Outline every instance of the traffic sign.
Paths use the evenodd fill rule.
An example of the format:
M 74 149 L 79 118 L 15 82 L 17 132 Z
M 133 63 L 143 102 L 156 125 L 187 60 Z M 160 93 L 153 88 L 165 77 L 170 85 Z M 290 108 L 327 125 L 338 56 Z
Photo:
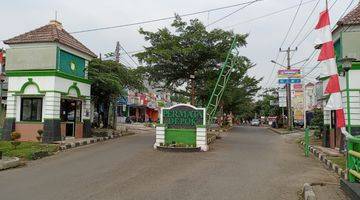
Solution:
M 301 79 L 279 79 L 278 82 L 280 84 L 294 84 L 301 83 Z

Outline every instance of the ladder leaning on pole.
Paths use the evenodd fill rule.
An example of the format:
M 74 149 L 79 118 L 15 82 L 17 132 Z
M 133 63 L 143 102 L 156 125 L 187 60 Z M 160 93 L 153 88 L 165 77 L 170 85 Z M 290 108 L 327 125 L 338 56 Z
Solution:
M 237 37 L 235 36 L 230 49 L 228 53 L 225 61 L 222 65 L 220 73 L 213 91 L 207 106 L 206 108 L 207 112 L 207 125 L 209 125 L 212 123 L 217 112 L 218 107 L 227 84 L 230 78 L 231 74 L 236 66 L 238 66 L 240 60 L 238 59 L 239 52 L 236 48 L 237 44 Z

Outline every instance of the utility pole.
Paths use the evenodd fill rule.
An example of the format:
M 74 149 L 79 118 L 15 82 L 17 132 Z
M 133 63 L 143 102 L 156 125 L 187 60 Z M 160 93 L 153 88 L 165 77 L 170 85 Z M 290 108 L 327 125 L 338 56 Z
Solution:
M 191 105 L 195 106 L 195 76 L 193 73 L 191 76 L 190 74 L 191 88 Z
M 116 46 L 115 53 L 114 51 L 115 56 L 114 54 L 115 58 L 115 61 L 118 63 L 120 63 L 120 45 L 119 41 L 117 41 Z
M 288 129 L 291 131 L 293 127 L 292 112 L 291 95 L 291 85 L 290 78 L 288 78 L 288 81 L 286 85 L 287 96 L 287 100 L 288 116 Z M 285 52 L 287 55 L 287 70 L 291 70 L 291 52 L 297 51 L 297 46 L 295 49 L 291 49 L 289 46 L 286 50 L 279 49 L 280 52 Z

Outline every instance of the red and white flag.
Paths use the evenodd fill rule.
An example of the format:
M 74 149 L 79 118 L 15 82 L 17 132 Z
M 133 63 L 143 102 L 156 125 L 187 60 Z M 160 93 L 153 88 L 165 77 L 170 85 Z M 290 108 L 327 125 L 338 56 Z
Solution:
M 317 37 L 315 43 L 317 45 L 321 45 L 320 52 L 318 59 L 321 63 L 320 62 L 321 70 L 321 77 L 329 77 L 325 91 L 325 94 L 331 95 L 325 107 L 326 110 L 335 110 L 337 119 L 336 123 L 338 128 L 342 128 L 344 132 L 345 123 L 345 119 L 343 107 L 342 102 L 342 98 L 337 67 L 335 59 L 335 53 L 330 24 L 330 19 L 328 9 L 320 13 L 319 21 L 315 28 L 317 33 Z

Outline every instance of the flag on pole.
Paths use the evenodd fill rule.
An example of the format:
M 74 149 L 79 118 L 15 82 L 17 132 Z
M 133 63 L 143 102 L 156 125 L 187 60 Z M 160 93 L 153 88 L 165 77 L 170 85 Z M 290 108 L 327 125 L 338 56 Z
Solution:
M 335 110 L 337 119 L 336 124 L 338 128 L 345 128 L 345 119 L 343 107 L 342 102 L 342 98 L 337 67 L 335 59 L 335 53 L 330 24 L 330 19 L 327 7 L 326 10 L 320 13 L 320 17 L 315 29 L 317 33 L 317 37 L 314 44 L 321 46 L 319 55 L 318 59 L 321 63 L 321 77 L 329 77 L 325 91 L 325 94 L 331 95 L 325 107 L 326 110 Z

